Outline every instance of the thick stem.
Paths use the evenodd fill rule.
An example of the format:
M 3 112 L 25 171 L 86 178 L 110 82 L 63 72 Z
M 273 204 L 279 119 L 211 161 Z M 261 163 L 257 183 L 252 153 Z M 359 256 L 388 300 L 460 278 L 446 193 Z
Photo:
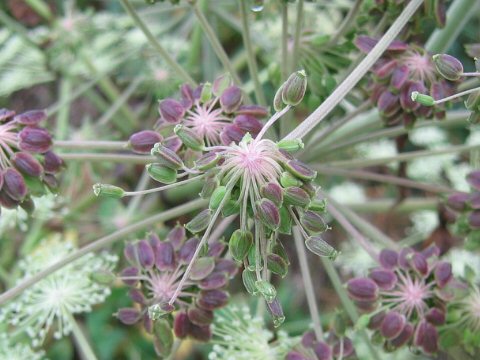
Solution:
M 297 255 L 299 260 L 300 268 L 310 314 L 313 322 L 314 330 L 317 340 L 319 341 L 323 340 L 323 335 L 320 316 L 316 301 L 313 284 L 306 254 L 305 247 L 302 236 L 297 226 L 293 227 L 293 232 Z
M 331 38 L 329 42 L 329 45 L 333 45 L 337 44 L 338 40 L 343 36 L 354 23 L 353 21 L 356 16 L 358 13 L 363 2 L 363 0 L 356 0 L 353 6 L 349 11 L 347 15 L 338 29 L 335 33 Z
M 144 229 L 157 223 L 167 221 L 198 209 L 206 205 L 207 201 L 203 199 L 198 199 L 162 212 L 130 225 L 101 238 L 85 246 L 70 254 L 66 257 L 18 284 L 0 295 L 0 305 L 18 296 L 21 292 L 35 284 L 51 274 L 81 257 L 91 252 L 100 250 L 110 245 L 116 241 L 123 239 L 130 234 Z
M 297 71 L 297 66 L 299 59 L 299 54 L 302 29 L 303 25 L 304 13 L 304 0 L 298 0 L 297 8 L 295 32 L 294 35 L 293 50 L 291 59 L 291 72 Z
M 396 37 L 418 8 L 423 2 L 423 0 L 411 0 L 386 33 L 356 68 L 352 72 L 315 111 L 309 116 L 295 129 L 286 136 L 285 139 L 301 139 L 328 115 L 343 99 L 360 80 L 380 57 L 390 44 Z
M 68 316 L 70 324 L 72 328 L 72 332 L 74 340 L 79 352 L 82 359 L 85 360 L 97 360 L 97 358 L 87 339 L 85 335 L 72 314 L 69 313 Z
M 184 70 L 182 66 L 178 64 L 174 58 L 169 55 L 169 54 L 158 41 L 138 15 L 129 0 L 121 0 L 121 2 L 127 12 L 136 24 L 144 34 L 151 45 L 174 71 L 176 73 L 186 82 L 193 86 L 196 86 L 196 82 L 192 79 L 188 73 Z
M 385 214 L 387 212 L 404 213 L 408 213 L 420 210 L 434 210 L 438 209 L 439 199 L 435 197 L 425 198 L 419 198 L 414 197 L 405 199 L 400 203 L 395 199 L 387 199 L 369 200 L 368 202 L 360 204 L 343 204 L 349 209 L 359 213 L 381 213 Z M 370 223 L 365 221 L 366 225 Z
M 85 149 L 92 150 L 90 149 L 120 150 L 124 150 L 127 146 L 129 142 L 123 141 L 107 141 L 85 140 L 58 140 L 53 142 L 54 147 L 66 149 Z
M 156 161 L 156 157 L 152 156 L 133 155 L 123 154 L 108 154 L 86 153 L 66 153 L 58 155 L 63 159 L 68 161 L 97 162 L 102 162 L 106 161 L 115 162 L 121 162 L 135 164 L 146 164 L 151 163 Z

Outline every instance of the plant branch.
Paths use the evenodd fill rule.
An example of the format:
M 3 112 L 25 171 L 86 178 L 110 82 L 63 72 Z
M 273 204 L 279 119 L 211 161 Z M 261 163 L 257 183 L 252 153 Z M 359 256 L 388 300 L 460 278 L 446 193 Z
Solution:
M 293 50 L 291 59 L 291 72 L 297 71 L 297 63 L 299 59 L 300 40 L 301 36 L 304 16 L 304 0 L 298 0 L 296 18 L 295 25 L 296 23 L 294 35 Z
M 354 4 L 350 9 L 347 15 L 340 26 L 336 32 L 331 38 L 329 42 L 329 45 L 333 45 L 337 44 L 338 40 L 344 35 L 353 23 L 354 18 L 355 18 L 358 13 L 363 2 L 363 0 L 356 0 Z
M 64 153 L 58 155 L 65 160 L 70 161 L 95 162 L 102 162 L 106 161 L 117 162 L 122 162 L 136 164 L 146 164 L 151 163 L 156 161 L 156 157 L 152 156 L 133 155 L 125 154 L 114 154 L 112 153 L 108 154 L 86 153 Z
M 58 140 L 53 142 L 54 147 L 65 149 L 87 149 L 89 150 L 94 149 L 117 150 L 125 150 L 129 143 L 125 141 L 107 141 L 85 140 Z

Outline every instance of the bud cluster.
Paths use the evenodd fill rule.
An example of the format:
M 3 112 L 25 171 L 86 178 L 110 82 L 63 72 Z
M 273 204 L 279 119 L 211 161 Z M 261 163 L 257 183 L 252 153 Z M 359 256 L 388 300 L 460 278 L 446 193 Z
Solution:
M 42 110 L 34 110 L 16 115 L 14 111 L 0 108 L 0 206 L 11 209 L 20 206 L 29 212 L 33 211 L 34 204 L 30 196 L 43 196 L 48 190 L 55 191 L 59 184 L 56 175 L 62 168 L 64 164 L 61 158 L 51 151 L 52 138 L 47 130 L 39 126 L 40 122 L 46 119 L 46 113 Z
M 355 352 L 352 341 L 347 336 L 338 336 L 334 332 L 330 332 L 326 335 L 324 340 L 317 340 L 313 331 L 309 331 L 303 335 L 301 342 L 288 353 L 285 359 L 288 360 L 323 360 L 344 359 L 355 358 Z
M 383 343 L 386 350 L 393 350 L 408 344 L 421 349 L 426 353 L 430 354 L 438 352 L 438 327 L 445 323 L 447 304 L 454 296 L 449 285 L 453 284 L 452 277 L 452 267 L 450 263 L 438 260 L 439 249 L 433 246 L 421 252 L 416 252 L 409 248 L 405 248 L 398 252 L 391 250 L 382 250 L 379 256 L 380 267 L 372 268 L 367 278 L 354 278 L 347 283 L 347 292 L 359 308 L 369 314 L 366 318 L 369 328 L 374 330 L 373 338 Z
M 193 255 L 199 243 L 199 239 L 195 237 L 187 239 L 185 228 L 176 225 L 162 241 L 157 235 L 151 234 L 145 239 L 126 245 L 124 253 L 130 265 L 121 272 L 119 277 L 131 288 L 129 294 L 132 300 L 136 303 L 135 307 L 119 309 L 117 316 L 124 324 L 131 325 L 141 321 L 147 331 L 154 334 L 156 351 L 165 357 L 171 349 L 172 328 L 175 336 L 182 339 L 188 337 L 201 341 L 208 341 L 211 336 L 210 324 L 213 320 L 213 310 L 225 306 L 230 295 L 224 290 L 229 280 L 239 270 L 233 261 L 220 258 L 225 246 L 219 242 L 212 243 L 203 251 L 204 255 L 196 260 L 187 279 L 183 284 L 174 303 L 169 303 L 188 265 L 192 261 Z

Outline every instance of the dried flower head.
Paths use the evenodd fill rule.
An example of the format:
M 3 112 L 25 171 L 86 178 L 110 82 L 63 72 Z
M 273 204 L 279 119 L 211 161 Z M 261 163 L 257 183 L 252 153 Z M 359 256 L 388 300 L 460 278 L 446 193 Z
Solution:
M 29 212 L 33 210 L 34 206 L 31 196 L 41 196 L 49 190 L 54 191 L 58 188 L 58 181 L 55 176 L 63 166 L 63 161 L 51 150 L 52 140 L 51 136 L 46 129 L 39 127 L 39 123 L 47 118 L 45 111 L 35 110 L 16 115 L 14 111 L 0 108 L 0 206 L 11 209 L 20 206 Z
M 309 331 L 303 335 L 300 343 L 289 352 L 285 359 L 288 360 L 322 360 L 345 359 L 355 357 L 355 352 L 352 341 L 347 336 L 338 336 L 332 331 L 325 335 L 325 339 L 318 341 L 313 331 Z
M 40 346 L 51 329 L 56 340 L 71 332 L 71 315 L 91 311 L 93 305 L 103 302 L 110 293 L 109 285 L 98 278 L 99 274 L 111 271 L 116 263 L 117 257 L 108 253 L 94 254 L 90 253 L 64 267 L 60 270 L 48 276 L 30 288 L 26 289 L 18 298 L 3 308 L 0 313 L 0 320 L 7 321 L 16 328 L 14 335 L 25 332 L 31 338 L 33 347 Z M 72 253 L 76 248 L 70 240 L 62 240 L 60 236 L 55 236 L 44 242 L 30 255 L 18 264 L 24 275 L 21 281 L 28 278 Z

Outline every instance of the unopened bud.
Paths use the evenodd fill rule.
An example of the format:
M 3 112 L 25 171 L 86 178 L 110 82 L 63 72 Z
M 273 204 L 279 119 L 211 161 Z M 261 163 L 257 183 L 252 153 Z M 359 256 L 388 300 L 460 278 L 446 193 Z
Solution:
M 187 128 L 181 124 L 177 124 L 174 129 L 175 134 L 180 138 L 184 145 L 193 150 L 198 151 L 202 151 L 204 148 L 204 141 L 199 135 L 192 131 Z
M 335 260 L 339 253 L 337 250 L 336 250 L 319 236 L 312 236 L 307 238 L 305 242 L 306 247 L 313 253 L 319 256 L 328 258 L 331 260 Z
M 171 149 L 166 147 L 159 143 L 156 143 L 151 150 L 151 155 L 158 157 L 161 164 L 173 169 L 177 170 L 183 167 L 183 163 L 180 157 Z
M 209 206 L 210 210 L 216 210 L 220 205 L 223 200 L 224 200 L 225 196 L 230 196 L 229 192 L 227 195 L 227 188 L 224 186 L 218 186 L 212 194 L 210 198 Z M 228 197 L 227 199 L 224 201 L 228 201 Z
M 282 99 L 284 103 L 288 105 L 295 106 L 299 104 L 302 100 L 305 94 L 307 86 L 307 76 L 304 70 L 300 70 L 290 75 L 290 76 L 285 83 L 282 90 Z
M 229 242 L 229 250 L 234 260 L 241 262 L 244 260 L 253 245 L 253 234 L 249 231 L 245 231 L 238 229 L 231 235 Z
M 104 285 L 110 285 L 115 281 L 116 277 L 111 271 L 105 270 L 97 270 L 97 271 L 90 273 L 90 279 L 97 283 Z
M 212 96 L 212 84 L 208 82 L 207 81 L 204 85 L 203 83 L 202 90 L 200 96 L 200 102 L 205 103 L 206 103 L 211 100 Z
M 271 182 L 266 184 L 261 187 L 260 192 L 261 196 L 272 201 L 275 205 L 279 207 L 282 205 L 283 199 L 283 191 L 281 187 L 276 183 Z
M 169 321 L 166 319 L 160 319 L 154 322 L 153 330 L 154 338 L 154 344 L 155 350 L 158 355 L 163 358 L 167 357 L 171 354 L 174 342 L 174 338 L 172 330 Z
M 279 327 L 283 322 L 284 322 L 285 318 L 282 307 L 279 301 L 275 298 L 272 302 L 267 302 L 267 309 L 272 317 L 272 321 L 275 328 Z
M 435 101 L 434 98 L 428 95 L 422 94 L 416 91 L 414 91 L 411 93 L 411 97 L 412 101 L 419 103 L 422 105 L 427 106 L 433 106 L 435 105 Z
M 282 278 L 286 276 L 288 272 L 288 265 L 286 261 L 280 256 L 275 254 L 268 254 L 267 259 L 267 268 L 273 273 L 281 276 Z
M 182 104 L 176 100 L 172 99 L 166 99 L 159 102 L 159 112 L 162 118 L 166 121 L 170 123 L 177 123 L 182 119 L 185 114 L 185 110 Z
M 284 172 L 281 174 L 280 181 L 281 185 L 285 188 L 291 187 L 294 186 L 298 187 L 302 185 L 302 182 L 297 178 L 295 176 L 288 172 Z
M 278 207 L 270 200 L 264 198 L 257 202 L 257 211 L 260 219 L 264 225 L 273 230 L 275 230 L 279 227 L 280 223 L 280 215 Z
M 268 303 L 274 301 L 277 293 L 275 287 L 270 283 L 268 281 L 260 280 L 261 281 L 256 281 L 255 284 L 256 288 L 258 291 L 264 298 L 267 302 Z
M 123 197 L 125 192 L 122 188 L 113 185 L 97 183 L 93 185 L 93 190 L 95 195 L 97 196 L 101 196 L 114 198 L 118 199 Z
M 198 233 L 206 229 L 211 219 L 211 213 L 209 209 L 205 209 L 198 214 L 189 222 L 185 225 L 185 228 L 192 233 Z
M 286 170 L 293 174 L 294 176 L 303 180 L 312 180 L 316 178 L 317 172 L 313 170 L 305 164 L 297 160 L 290 160 L 284 164 Z
M 230 75 L 227 73 L 216 78 L 213 83 L 212 90 L 213 94 L 217 97 L 221 96 L 224 91 L 231 85 L 231 79 Z
M 194 161 L 195 167 L 196 168 L 201 171 L 205 171 L 210 169 L 214 167 L 219 161 L 221 156 L 217 153 L 212 152 L 208 152 L 197 160 Z
M 256 274 L 254 270 L 249 270 L 246 267 L 242 273 L 242 279 L 244 286 L 248 293 L 255 296 L 258 295 L 258 290 L 255 284 L 257 280 L 256 278 Z
M 236 111 L 242 102 L 243 98 L 242 94 L 241 89 L 236 86 L 232 85 L 223 91 L 222 95 L 220 97 L 220 104 L 224 112 L 228 113 L 232 113 Z
M 303 226 L 307 231 L 311 233 L 316 234 L 324 232 L 328 229 L 328 225 L 324 222 L 323 218 L 317 213 L 312 211 L 306 211 L 300 216 L 300 221 Z
M 463 73 L 463 66 L 461 62 L 453 56 L 446 54 L 437 54 L 433 56 L 433 61 L 439 74 L 448 80 L 455 81 L 461 77 Z
M 284 202 L 287 204 L 295 206 L 299 206 L 304 208 L 308 206 L 310 202 L 310 198 L 307 192 L 302 189 L 298 187 L 289 187 L 285 189 L 284 190 Z
M 162 139 L 161 135 L 154 131 L 150 130 L 144 130 L 134 134 L 130 136 L 128 146 L 135 152 L 144 154 L 148 154 L 156 143 L 160 142 Z
M 280 140 L 277 144 L 278 148 L 282 150 L 284 150 L 290 153 L 292 153 L 304 148 L 304 145 L 301 139 L 292 139 L 290 140 Z
M 274 110 L 277 112 L 280 112 L 285 106 L 285 105 L 282 98 L 282 94 L 284 86 L 284 84 L 282 84 L 282 85 L 277 91 L 274 98 L 273 103 Z
M 177 178 L 177 171 L 171 168 L 158 163 L 146 164 L 146 169 L 150 177 L 152 177 L 154 180 L 164 184 L 171 184 L 176 182 Z

